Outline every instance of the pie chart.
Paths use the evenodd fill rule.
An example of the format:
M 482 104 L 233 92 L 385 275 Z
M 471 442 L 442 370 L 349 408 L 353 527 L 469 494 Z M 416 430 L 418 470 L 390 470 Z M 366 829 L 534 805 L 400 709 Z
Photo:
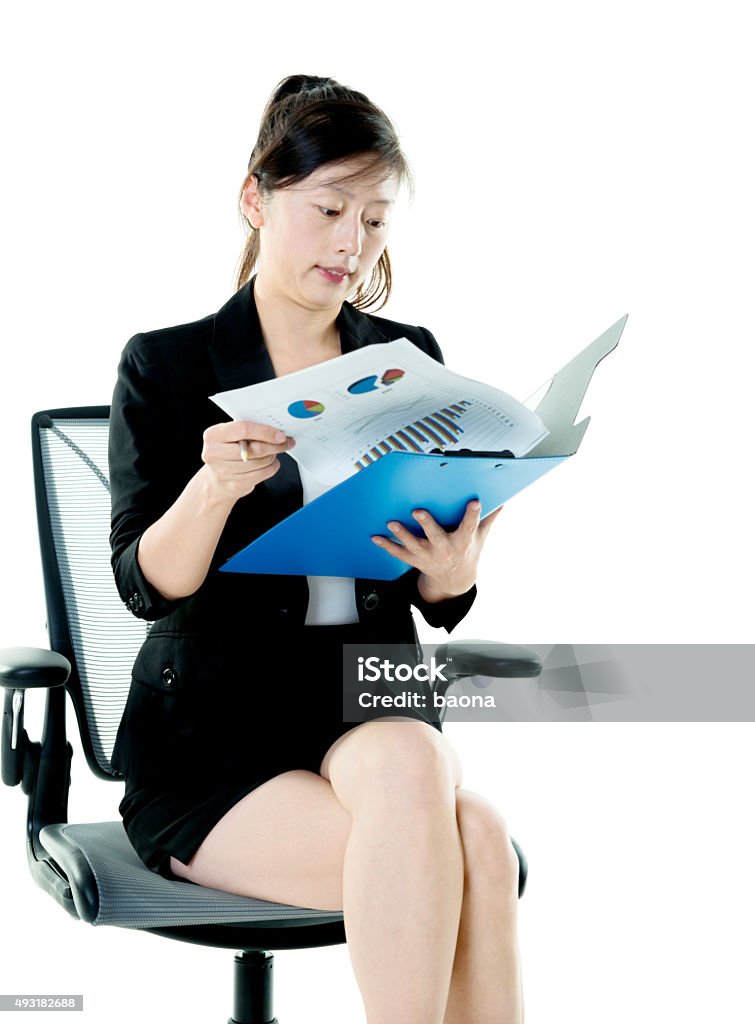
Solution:
M 350 394 L 361 394 L 376 390 L 377 390 L 376 383 L 377 378 L 374 374 L 354 382 L 347 387 Z
M 303 419 L 311 418 L 319 415 L 324 412 L 325 407 L 322 403 L 315 400 L 302 400 L 290 404 L 287 411 L 292 416 L 296 418 Z
M 385 385 L 390 385 L 401 379 L 404 375 L 405 371 L 398 369 L 389 369 L 382 375 L 382 383 Z
M 348 386 L 348 391 L 352 394 L 362 394 L 377 390 L 378 377 L 374 374 L 367 377 L 359 379 Z M 385 386 L 389 386 L 404 377 L 406 371 L 396 368 L 392 368 L 385 371 L 380 378 L 379 382 Z

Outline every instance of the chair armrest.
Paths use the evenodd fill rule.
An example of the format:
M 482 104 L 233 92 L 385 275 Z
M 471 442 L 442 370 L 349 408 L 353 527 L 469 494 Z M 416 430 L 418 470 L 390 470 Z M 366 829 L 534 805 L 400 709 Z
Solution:
M 437 646 L 435 653 L 436 661 L 448 663 L 450 674 L 457 678 L 479 675 L 503 678 L 522 678 L 539 676 L 542 669 L 542 662 L 538 655 L 526 648 L 514 645 L 476 640 L 450 641 Z
M 70 662 L 63 656 L 50 650 L 28 647 L 0 649 L 0 684 L 4 690 L 2 730 L 0 734 L 0 775 L 4 784 L 15 787 L 20 781 L 25 792 L 29 792 L 36 774 L 41 749 L 39 744 L 31 744 L 24 728 L 24 702 L 26 689 L 45 689 L 49 692 L 67 682 L 71 671 Z M 60 697 L 64 699 L 62 691 Z
M 15 647 L 0 650 L 0 685 L 7 689 L 49 688 L 65 684 L 70 676 L 71 668 L 70 662 L 64 656 L 49 650 L 30 647 Z

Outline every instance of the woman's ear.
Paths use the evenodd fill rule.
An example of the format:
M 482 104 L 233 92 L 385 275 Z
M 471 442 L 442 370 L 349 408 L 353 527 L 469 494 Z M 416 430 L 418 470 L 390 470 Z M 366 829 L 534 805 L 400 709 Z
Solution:
M 241 208 L 250 223 L 253 227 L 258 229 L 263 224 L 263 216 L 261 202 L 261 198 L 258 189 L 258 180 L 256 176 L 252 175 L 245 185 L 241 200 Z

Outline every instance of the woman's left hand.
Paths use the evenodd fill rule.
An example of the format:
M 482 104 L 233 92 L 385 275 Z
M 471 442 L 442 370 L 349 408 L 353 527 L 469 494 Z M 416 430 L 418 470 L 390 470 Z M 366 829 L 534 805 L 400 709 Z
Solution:
M 417 537 L 398 522 L 392 521 L 386 525 L 402 544 L 377 535 L 371 537 L 374 543 L 396 557 L 419 570 L 418 587 L 421 596 L 428 602 L 436 602 L 466 593 L 476 581 L 478 561 L 487 535 L 502 507 L 480 520 L 481 505 L 477 500 L 468 502 L 463 520 L 454 531 L 445 531 L 426 510 L 416 509 L 411 515 L 423 527 L 425 538 Z

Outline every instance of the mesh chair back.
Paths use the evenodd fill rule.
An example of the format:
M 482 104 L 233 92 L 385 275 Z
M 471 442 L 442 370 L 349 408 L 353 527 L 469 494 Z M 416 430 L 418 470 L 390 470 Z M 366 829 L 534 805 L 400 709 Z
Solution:
M 68 657 L 73 668 L 68 687 L 76 711 L 85 755 L 93 771 L 102 777 L 116 777 L 109 762 L 128 693 L 133 662 L 151 624 L 135 618 L 125 607 L 116 589 L 110 561 L 110 490 L 108 476 L 108 447 L 109 407 L 54 410 L 35 414 L 32 421 L 36 499 L 51 648 Z

